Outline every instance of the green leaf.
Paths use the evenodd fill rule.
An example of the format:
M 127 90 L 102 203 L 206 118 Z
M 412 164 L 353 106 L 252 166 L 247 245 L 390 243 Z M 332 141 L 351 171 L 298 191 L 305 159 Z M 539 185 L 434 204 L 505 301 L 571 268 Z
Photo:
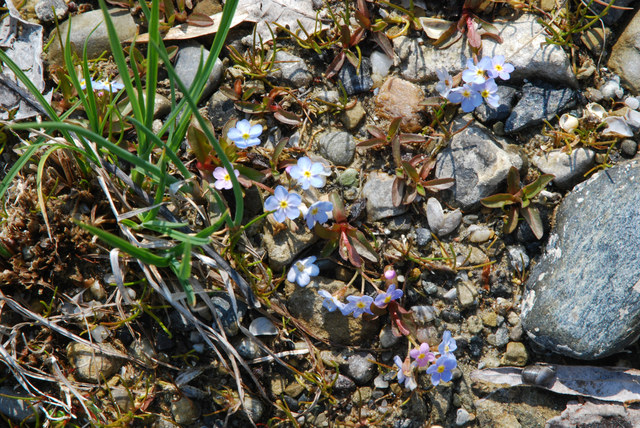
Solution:
M 403 168 L 407 173 L 410 178 L 416 183 L 418 183 L 421 181 L 418 172 L 409 162 L 403 161 L 402 160 L 401 164 Z
M 510 208 L 508 215 L 507 220 L 505 224 L 506 233 L 512 233 L 515 229 L 517 225 L 518 221 L 518 217 L 519 209 L 515 206 Z
M 159 256 L 146 249 L 140 248 L 121 238 L 111 233 L 96 227 L 82 223 L 74 219 L 71 220 L 80 227 L 92 233 L 111 246 L 119 249 L 144 263 L 161 267 L 165 267 L 169 266 L 170 257 L 164 256 L 166 257 Z
M 537 180 L 530 184 L 526 186 L 522 189 L 525 199 L 531 199 L 543 190 L 546 186 L 548 184 L 556 177 L 551 174 L 545 174 L 540 176 Z
M 502 194 L 498 194 L 490 196 L 481 200 L 481 204 L 489 208 L 502 208 L 507 205 L 514 204 L 516 201 L 513 195 L 508 193 L 504 193 Z
M 209 244 L 210 240 L 208 237 L 198 237 L 194 234 L 189 234 L 175 230 L 173 224 L 169 222 L 150 220 L 141 224 L 146 228 L 168 236 L 168 237 L 190 245 L 200 246 Z
M 544 234 L 544 230 L 543 226 L 538 210 L 532 207 L 527 207 L 521 210 L 521 212 L 523 217 L 530 227 L 537 239 L 541 239 Z
M 507 192 L 511 194 L 516 194 L 520 189 L 520 181 L 518 169 L 512 166 L 508 172 L 507 181 Z

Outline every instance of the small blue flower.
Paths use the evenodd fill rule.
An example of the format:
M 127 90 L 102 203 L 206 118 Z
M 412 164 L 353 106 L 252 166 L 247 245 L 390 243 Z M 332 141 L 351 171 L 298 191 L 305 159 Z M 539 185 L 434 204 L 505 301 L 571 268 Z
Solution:
M 490 107 L 497 108 L 499 104 L 499 96 L 497 93 L 498 87 L 493 79 L 488 79 L 484 84 L 472 86 L 477 90 L 482 98 Z
M 473 59 L 468 59 L 467 63 L 467 67 L 462 74 L 462 78 L 465 82 L 469 83 L 473 83 L 480 84 L 484 83 L 487 77 L 487 73 L 489 68 L 491 68 L 492 64 L 489 58 L 485 57 L 480 60 L 478 64 L 474 64 Z
M 289 282 L 296 283 L 300 286 L 304 287 L 309 284 L 312 276 L 316 276 L 319 274 L 319 270 L 318 266 L 313 263 L 317 260 L 315 256 L 311 256 L 304 259 L 296 261 L 292 266 L 289 271 L 287 275 L 287 279 Z
M 435 87 L 438 92 L 442 97 L 446 98 L 450 92 L 452 88 L 452 78 L 448 72 L 445 68 L 440 68 L 436 70 L 439 81 Z
M 432 365 L 427 369 L 427 373 L 431 375 L 431 381 L 434 386 L 436 386 L 441 382 L 447 382 L 451 380 L 452 376 L 452 370 L 457 366 L 457 362 L 455 358 L 452 354 L 445 354 L 436 360 L 436 363 Z
M 489 77 L 494 78 L 498 77 L 503 80 L 508 80 L 510 77 L 510 73 L 514 72 L 514 67 L 512 64 L 503 62 L 505 61 L 504 56 L 500 55 L 496 55 L 491 62 L 491 67 L 487 70 Z
M 313 229 L 315 223 L 323 224 L 328 221 L 328 213 L 333 210 L 333 203 L 326 201 L 317 201 L 310 206 L 305 216 L 306 223 L 309 229 Z
M 307 190 L 311 186 L 316 188 L 320 188 L 324 186 L 326 181 L 326 176 L 330 174 L 325 169 L 324 165 L 319 162 L 313 162 L 306 156 L 300 158 L 297 163 L 290 168 L 289 172 L 292 178 L 298 182 L 303 190 Z
M 459 87 L 452 89 L 448 96 L 448 100 L 454 103 L 461 103 L 462 110 L 467 113 L 473 111 L 477 107 L 482 104 L 482 97 L 479 92 L 474 89 L 471 84 L 467 83 L 461 87 Z
M 120 90 L 124 88 L 124 84 L 119 82 L 113 81 L 111 81 L 111 80 L 107 78 L 103 80 L 95 83 L 99 86 L 94 86 L 93 89 L 96 90 L 106 90 L 113 93 L 119 92 Z
M 375 305 L 381 308 L 385 307 L 392 301 L 399 299 L 403 296 L 403 291 L 396 288 L 396 285 L 392 283 L 389 287 L 385 293 L 379 294 L 376 298 L 374 302 Z
M 418 386 L 414 376 L 414 371 L 415 363 L 403 362 L 400 357 L 396 355 L 394 358 L 394 362 L 396 366 L 397 370 L 397 377 L 399 385 L 404 383 L 405 388 L 410 390 L 414 390 Z
M 455 351 L 457 347 L 456 341 L 452 337 L 450 330 L 446 330 L 443 334 L 443 339 L 441 343 L 438 348 L 439 353 L 444 355 L 449 354 Z
M 322 304 L 329 312 L 333 312 L 337 309 L 341 310 L 345 306 L 344 303 L 340 302 L 337 298 L 327 291 L 322 289 L 317 292 L 324 299 Z
M 230 129 L 227 134 L 227 138 L 234 142 L 238 148 L 243 149 L 260 144 L 260 139 L 258 138 L 262 132 L 262 125 L 252 125 L 248 120 L 244 119 L 237 122 L 235 127 Z
M 355 318 L 359 318 L 363 313 L 367 313 L 373 315 L 370 307 L 373 302 L 373 298 L 365 295 L 360 297 L 351 295 L 346 298 L 348 302 L 341 310 L 342 314 L 346 316 L 352 313 Z
M 299 207 L 302 201 L 300 196 L 294 192 L 290 192 L 283 186 L 280 185 L 276 187 L 273 195 L 267 198 L 264 204 L 265 211 L 275 211 L 273 214 L 276 221 L 281 223 L 284 222 L 286 218 L 293 219 L 297 218 L 300 214 L 300 210 Z

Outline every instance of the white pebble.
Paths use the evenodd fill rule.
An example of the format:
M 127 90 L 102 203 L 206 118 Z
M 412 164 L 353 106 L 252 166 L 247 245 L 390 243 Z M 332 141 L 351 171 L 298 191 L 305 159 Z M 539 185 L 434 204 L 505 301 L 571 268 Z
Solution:
M 393 59 L 388 57 L 386 54 L 378 51 L 374 51 L 370 56 L 371 66 L 371 73 L 382 77 L 386 76 L 389 72 L 390 67 L 393 65 Z

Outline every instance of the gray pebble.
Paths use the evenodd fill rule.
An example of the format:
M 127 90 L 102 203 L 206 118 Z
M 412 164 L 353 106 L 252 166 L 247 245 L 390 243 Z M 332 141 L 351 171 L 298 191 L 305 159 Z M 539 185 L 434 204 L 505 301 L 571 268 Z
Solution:
M 374 378 L 377 372 L 377 367 L 375 364 L 375 357 L 369 353 L 357 353 L 349 356 L 347 363 L 348 363 L 347 372 L 356 383 L 360 385 L 364 385 Z
M 624 155 L 628 157 L 633 157 L 636 155 L 637 151 L 637 144 L 634 140 L 626 139 L 622 141 L 621 146 L 621 150 Z
M 336 131 L 323 134 L 320 138 L 318 144 L 320 154 L 335 165 L 346 166 L 352 162 L 355 154 L 356 144 L 355 140 L 349 133 L 341 131 Z
M 421 227 L 415 229 L 416 243 L 417 245 L 421 247 L 427 245 L 431 240 L 432 239 L 431 232 L 429 229 Z
M 469 413 L 463 408 L 461 408 L 457 410 L 456 417 L 456 425 L 458 426 L 462 426 L 466 424 L 470 421 L 471 417 Z
M 66 3 L 62 0 L 41 0 L 35 5 L 35 9 L 36 15 L 41 22 L 53 22 L 55 16 L 59 20 L 63 19 L 66 15 L 68 11 L 68 7 Z
M 379 336 L 380 344 L 382 348 L 388 348 L 392 347 L 398 343 L 401 338 L 393 334 L 392 330 L 390 325 L 386 325 L 380 332 Z

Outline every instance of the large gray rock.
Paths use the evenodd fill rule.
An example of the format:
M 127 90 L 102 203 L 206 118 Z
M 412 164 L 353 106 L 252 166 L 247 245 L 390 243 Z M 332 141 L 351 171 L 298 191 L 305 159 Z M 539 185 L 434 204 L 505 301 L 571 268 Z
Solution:
M 589 180 L 576 186 L 560 205 L 556 217 L 556 226 L 550 237 L 544 255 L 533 269 L 527 282 L 522 305 L 522 324 L 531 339 L 549 350 L 580 359 L 596 359 L 616 353 L 634 341 L 640 332 L 640 229 L 640 160 L 632 160 L 596 174 Z
M 71 25 L 70 40 L 74 51 L 81 59 L 85 41 L 87 41 L 87 55 L 89 59 L 94 59 L 101 55 L 104 51 L 111 52 L 106 26 L 104 22 L 104 18 L 101 10 L 96 10 L 77 15 L 60 24 L 60 29 L 62 36 L 62 41 L 66 46 L 66 38 L 69 25 Z M 136 33 L 137 27 L 129 11 L 124 9 L 111 9 L 109 13 L 115 27 L 118 38 L 121 42 L 131 39 Z M 55 40 L 50 45 L 48 53 L 48 58 L 49 62 L 59 65 L 63 64 L 64 60 L 59 41 Z M 57 37 L 57 31 L 53 31 L 52 37 Z
M 318 144 L 320 154 L 335 165 L 344 166 L 348 166 L 353 160 L 356 148 L 356 143 L 353 137 L 349 133 L 342 131 L 335 131 L 326 133 L 320 136 Z
M 633 18 L 617 41 L 612 50 L 608 63 L 608 67 L 613 71 L 620 76 L 622 83 L 633 92 L 636 94 L 640 93 L 640 43 L 638 43 L 640 36 L 640 11 L 638 11 Z
M 540 78 L 565 84 L 571 86 L 577 86 L 577 80 L 572 70 L 570 60 L 561 46 L 545 44 L 545 29 L 538 23 L 535 15 L 525 14 L 516 20 L 503 23 L 494 23 L 499 35 L 503 40 L 501 44 L 489 39 L 483 39 L 482 56 L 492 57 L 496 55 L 502 55 L 516 68 L 511 76 L 513 80 Z M 471 57 L 471 51 L 464 37 L 446 49 L 437 49 L 422 40 L 399 37 L 394 40 L 394 48 L 400 61 L 399 68 L 402 77 L 411 81 L 430 81 L 437 80 L 436 69 L 444 67 L 453 75 L 463 70 L 466 66 L 467 59 Z
M 29 396 L 22 391 L 14 389 L 8 386 L 2 386 L 0 389 L 0 413 L 3 415 L 16 422 L 21 422 L 23 421 L 33 423 L 35 420 L 36 412 L 39 413 L 37 408 L 31 405 L 36 403 L 27 399 L 20 399 L 16 397 L 19 397 L 29 398 Z
M 345 316 L 338 310 L 330 312 L 322 306 L 323 298 L 318 295 L 318 290 L 323 289 L 331 293 L 337 292 L 346 286 L 344 282 L 320 277 L 313 277 L 310 284 L 305 287 L 292 286 L 287 291 L 288 297 L 287 306 L 291 314 L 311 332 L 314 337 L 344 345 L 353 345 L 362 346 L 366 343 L 377 339 L 379 328 L 379 320 L 366 320 L 364 316 L 357 318 L 350 316 Z
M 498 193 L 500 186 L 506 179 L 508 171 L 513 165 L 520 170 L 523 166 L 523 161 L 515 146 L 508 144 L 507 140 L 496 137 L 483 126 L 475 124 L 458 133 L 452 138 L 448 147 L 437 155 L 436 172 L 436 178 L 454 178 L 455 182 L 453 187 L 442 193 L 450 197 L 454 205 L 459 206 L 464 210 L 472 209 L 478 207 L 482 198 Z
M 201 60 L 203 65 L 209 55 L 209 51 L 198 43 L 190 42 L 181 47 L 177 55 L 174 68 L 178 76 L 187 88 L 191 86 L 198 74 L 198 67 Z M 220 59 L 216 59 L 211 73 L 204 88 L 203 97 L 204 98 L 212 94 L 219 84 L 222 77 L 223 65 Z
M 584 179 L 584 175 L 594 165 L 595 153 L 593 150 L 585 148 L 580 148 L 573 150 L 570 154 L 560 150 L 554 150 L 541 156 L 535 156 L 531 162 L 545 174 L 553 174 L 555 177 L 552 183 L 563 190 L 569 190 L 577 183 Z
M 522 88 L 523 95 L 514 108 L 505 123 L 504 131 L 508 133 L 517 132 L 527 127 L 536 125 L 542 123 L 545 119 L 550 120 L 563 111 L 575 105 L 577 94 L 572 88 L 557 88 L 542 82 L 536 82 L 535 84 L 527 83 Z
M 402 214 L 407 211 L 407 206 L 403 205 L 395 207 L 392 200 L 392 188 L 395 177 L 382 173 L 374 172 L 369 174 L 367 181 L 363 187 L 362 195 L 367 201 L 367 218 L 370 222 Z

